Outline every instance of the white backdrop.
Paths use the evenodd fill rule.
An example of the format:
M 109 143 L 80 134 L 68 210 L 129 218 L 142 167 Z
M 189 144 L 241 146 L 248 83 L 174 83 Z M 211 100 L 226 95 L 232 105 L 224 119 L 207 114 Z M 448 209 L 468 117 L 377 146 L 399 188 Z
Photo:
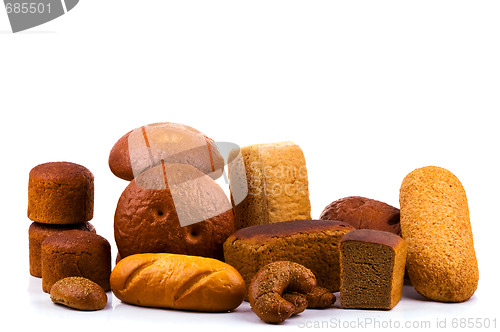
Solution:
M 95 176 L 95 205 L 94 226 L 114 247 L 113 218 L 116 203 L 127 182 L 114 177 L 107 166 L 108 153 L 116 140 L 128 131 L 144 124 L 167 121 L 183 123 L 201 130 L 216 141 L 230 141 L 240 145 L 289 140 L 302 146 L 308 166 L 313 219 L 318 217 L 324 207 L 332 201 L 348 195 L 362 195 L 398 206 L 399 185 L 406 174 L 416 168 L 428 165 L 444 166 L 460 178 L 467 192 L 480 271 L 479 289 L 471 300 L 462 304 L 427 303 L 407 286 L 402 302 L 392 311 L 364 311 L 339 309 L 309 310 L 283 324 L 292 328 L 337 327 L 365 330 L 371 327 L 390 328 L 389 321 L 417 325 L 429 320 L 431 327 L 451 327 L 455 318 L 495 320 L 498 328 L 496 269 L 497 262 L 499 163 L 498 151 L 499 137 L 497 113 L 500 109 L 500 4 L 496 1 L 244 1 L 171 1 L 85 0 L 63 17 L 25 32 L 12 34 L 5 12 L 0 9 L 0 108 L 2 116 L 1 142 L 3 186 L 0 192 L 3 228 L 1 283 L 4 289 L 0 305 L 5 322 L 45 330 L 57 327 L 83 329 L 99 327 L 119 327 L 125 330 L 187 326 L 248 329 L 277 327 L 262 324 L 245 303 L 233 313 L 213 315 L 131 307 L 112 297 L 106 310 L 88 314 L 53 305 L 40 288 L 40 280 L 29 276 L 28 257 L 27 181 L 30 168 L 47 161 L 72 161 L 88 167 Z M 363 326 L 366 318 L 382 325 Z

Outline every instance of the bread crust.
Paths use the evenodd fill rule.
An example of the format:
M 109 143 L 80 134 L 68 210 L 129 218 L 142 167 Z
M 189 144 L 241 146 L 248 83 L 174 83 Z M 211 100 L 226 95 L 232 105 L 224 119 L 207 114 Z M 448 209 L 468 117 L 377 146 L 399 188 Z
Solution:
M 238 230 L 229 237 L 230 241 L 237 239 L 242 240 L 251 240 L 255 242 L 264 241 L 274 237 L 284 237 L 301 232 L 305 234 L 313 232 L 319 232 L 330 229 L 333 227 L 341 229 L 344 228 L 350 230 L 354 229 L 350 224 L 341 221 L 323 220 L 294 220 L 285 222 L 257 225 Z
M 452 173 L 446 169 L 434 166 L 428 166 L 415 170 L 407 175 L 402 183 L 400 191 L 401 221 L 402 235 L 408 244 L 407 267 L 410 279 L 417 292 L 429 299 L 444 302 L 461 302 L 470 298 L 477 288 L 479 277 L 478 265 L 475 253 L 467 199 L 465 191 L 459 179 Z
M 381 231 L 368 229 L 362 229 L 350 232 L 343 236 L 341 242 L 352 241 L 369 242 L 367 243 L 381 244 L 389 246 L 393 248 L 397 248 L 404 245 L 404 239 L 390 232 Z
M 244 281 L 241 276 L 233 267 L 218 260 L 203 257 L 163 253 L 155 254 L 148 253 L 132 255 L 120 260 L 113 270 L 110 279 L 111 288 L 116 297 L 124 302 L 141 306 L 212 312 L 223 312 L 233 310 L 239 306 L 243 300 L 245 289 Z

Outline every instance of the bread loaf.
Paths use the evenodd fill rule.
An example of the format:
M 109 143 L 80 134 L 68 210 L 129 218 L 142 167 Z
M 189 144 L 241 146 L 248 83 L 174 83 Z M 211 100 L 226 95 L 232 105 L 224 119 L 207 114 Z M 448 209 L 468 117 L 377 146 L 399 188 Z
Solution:
M 122 258 L 133 254 L 144 253 L 170 253 L 194 255 L 222 259 L 222 246 L 227 237 L 234 232 L 233 214 L 229 200 L 220 186 L 211 178 L 192 166 L 184 164 L 169 164 L 156 166 L 142 173 L 125 188 L 118 202 L 114 219 L 114 229 L 116 242 L 119 253 Z
M 49 162 L 37 166 L 32 169 L 29 174 L 28 191 L 28 218 L 36 222 L 50 224 L 74 224 L 86 222 L 93 218 L 94 198 L 94 176 L 86 167 L 70 162 Z
M 45 224 L 34 222 L 29 226 L 29 254 L 30 274 L 35 277 L 42 277 L 41 254 L 41 246 L 44 240 L 51 235 L 67 230 L 76 229 L 96 233 L 94 226 L 88 222 L 73 224 L 61 225 Z
M 380 309 L 392 309 L 401 299 L 407 251 L 407 245 L 401 237 L 395 234 L 383 231 L 366 229 L 360 229 L 348 233 L 343 237 L 340 244 L 341 254 L 341 277 L 340 300 L 343 308 Z
M 66 277 L 56 282 L 50 289 L 50 297 L 53 303 L 61 304 L 78 310 L 101 310 L 107 305 L 107 295 L 101 286 L 87 278 L 79 277 Z
M 240 191 L 242 187 L 247 188 L 249 194 L 234 206 L 235 228 L 239 229 L 255 225 L 302 219 L 311 219 L 311 207 L 309 198 L 307 168 L 303 152 L 299 146 L 291 142 L 281 142 L 277 143 L 257 144 L 244 147 L 239 150 L 232 150 L 229 156 L 229 160 L 235 159 L 235 154 L 241 153 L 245 170 L 235 165 L 229 164 L 228 171 L 231 193 L 235 190 Z
M 302 265 L 311 270 L 317 279 L 318 286 L 323 287 L 332 292 L 337 292 L 340 287 L 340 257 L 339 246 L 342 236 L 355 229 L 350 225 L 341 221 L 319 220 L 294 220 L 253 226 L 236 231 L 224 242 L 224 254 L 225 262 L 232 265 L 240 272 L 248 287 L 255 274 L 264 266 L 275 261 L 291 261 Z
M 110 279 L 111 288 L 116 297 L 127 303 L 143 306 L 211 312 L 221 312 L 230 311 L 238 307 L 243 300 L 245 292 L 245 284 L 240 274 L 230 265 L 214 259 L 194 256 L 161 253 L 159 254 L 137 254 L 126 257 L 119 261 L 113 270 Z
M 430 299 L 445 302 L 461 302 L 470 298 L 477 288 L 479 275 L 477 262 L 474 247 L 467 199 L 465 191 L 459 179 L 449 171 L 443 168 L 432 166 L 417 169 L 407 175 L 402 183 L 400 191 L 401 225 L 402 235 L 408 244 L 407 267 L 410 279 L 417 292 Z
M 50 235 L 46 238 L 41 245 L 42 286 L 43 291 L 49 293 L 54 283 L 61 279 L 68 277 L 84 277 L 97 283 L 106 291 L 110 291 L 109 278 L 111 270 L 111 248 L 109 242 L 103 237 L 89 231 L 77 230 L 67 230 Z
M 160 164 L 162 160 L 166 163 L 188 164 L 215 179 L 221 176 L 224 166 L 224 159 L 220 154 L 214 141 L 192 127 L 180 124 L 166 122 L 147 125 L 128 132 L 115 143 L 109 155 L 109 166 L 114 175 L 125 180 L 132 180 L 146 170 Z
M 400 235 L 400 213 L 399 209 L 380 201 L 358 196 L 350 196 L 334 201 L 325 208 L 321 214 L 320 219 L 327 220 L 337 220 L 346 222 L 358 229 L 371 229 L 385 231 Z

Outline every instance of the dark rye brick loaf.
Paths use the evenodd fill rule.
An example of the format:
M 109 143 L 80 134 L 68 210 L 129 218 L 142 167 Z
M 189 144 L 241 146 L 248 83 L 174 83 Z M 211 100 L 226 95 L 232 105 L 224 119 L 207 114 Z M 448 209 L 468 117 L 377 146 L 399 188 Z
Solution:
M 247 290 L 251 280 L 260 268 L 271 262 L 285 260 L 296 262 L 310 269 L 317 278 L 318 286 L 326 288 L 332 292 L 340 291 L 340 259 L 339 244 L 343 235 L 355 229 L 354 227 L 345 222 L 325 220 L 294 220 L 253 226 L 242 229 L 231 235 L 224 243 L 224 254 L 225 262 L 236 268 L 240 273 L 245 281 Z
M 340 246 L 341 252 L 341 281 L 340 300 L 343 308 L 382 309 L 391 309 L 399 302 L 402 294 L 407 248 L 406 242 L 399 236 L 390 232 L 367 229 L 360 229 L 348 233 L 342 238 Z

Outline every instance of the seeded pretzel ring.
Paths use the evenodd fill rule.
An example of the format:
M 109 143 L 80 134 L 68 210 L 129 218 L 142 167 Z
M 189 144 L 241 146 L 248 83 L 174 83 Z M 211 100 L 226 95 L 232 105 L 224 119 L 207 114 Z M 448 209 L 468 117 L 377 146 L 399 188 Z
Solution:
M 269 323 L 278 323 L 282 322 L 291 316 L 299 313 L 303 311 L 308 307 L 320 308 L 330 306 L 336 297 L 326 289 L 316 286 L 316 279 L 312 271 L 297 263 L 286 261 L 277 261 L 269 264 L 260 269 L 251 281 L 249 288 L 249 301 L 252 309 L 257 315 L 262 320 Z

